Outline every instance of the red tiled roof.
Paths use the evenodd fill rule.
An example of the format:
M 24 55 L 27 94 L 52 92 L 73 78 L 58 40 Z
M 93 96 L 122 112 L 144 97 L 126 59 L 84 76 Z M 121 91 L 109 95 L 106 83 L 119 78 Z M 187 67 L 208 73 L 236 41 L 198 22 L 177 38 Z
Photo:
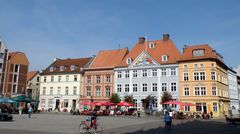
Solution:
M 38 72 L 39 71 L 30 71 L 32 72 L 28 72 L 27 75 L 27 81 L 31 80 Z
M 128 52 L 128 49 L 126 48 L 122 48 L 124 49 L 110 50 L 105 50 L 99 51 L 99 52 L 96 57 L 93 61 L 89 68 L 89 69 L 104 68 L 113 68 L 121 62 L 124 57 Z
M 82 68 L 87 64 L 89 63 L 92 58 L 90 57 L 86 57 L 88 58 L 84 58 L 70 59 L 71 58 L 65 59 L 58 59 L 49 66 L 48 68 L 44 70 L 42 74 L 55 73 L 66 73 L 77 72 L 81 72 L 81 68 Z M 71 70 L 71 65 L 75 65 L 76 67 L 76 69 L 75 70 Z M 60 66 L 64 66 L 64 70 L 62 71 L 60 71 Z M 54 68 L 52 72 L 50 72 L 50 68 L 52 67 Z
M 174 44 L 171 39 L 169 39 L 165 41 L 161 40 L 147 41 L 143 43 L 137 43 L 132 49 L 125 57 L 119 65 L 119 67 L 129 66 L 126 63 L 126 59 L 129 58 L 131 58 L 133 62 L 143 51 L 145 51 L 155 60 L 159 63 L 162 64 L 172 64 L 176 63 L 178 58 L 180 57 L 180 53 L 179 51 Z M 163 55 L 167 55 L 168 57 L 168 61 L 163 63 L 162 58 Z M 153 42 L 155 46 L 153 47 L 155 48 L 150 48 L 149 45 L 150 42 Z
M 221 56 L 207 44 L 205 44 L 201 45 L 187 46 L 184 49 L 182 56 L 179 59 L 179 61 L 183 61 L 196 60 L 209 59 L 209 58 L 218 60 L 222 62 L 224 62 L 218 58 L 220 57 L 218 56 Z M 193 53 L 194 50 L 204 50 L 204 55 L 202 56 L 194 56 Z

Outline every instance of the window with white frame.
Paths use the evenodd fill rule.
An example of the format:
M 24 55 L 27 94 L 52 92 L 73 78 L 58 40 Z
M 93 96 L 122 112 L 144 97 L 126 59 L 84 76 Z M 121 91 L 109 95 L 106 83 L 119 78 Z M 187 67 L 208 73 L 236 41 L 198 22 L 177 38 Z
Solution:
M 189 87 L 184 87 L 184 96 L 189 96 L 190 94 L 190 92 Z
M 175 76 L 176 74 L 176 68 L 171 68 L 171 76 Z
M 147 77 L 147 70 L 142 70 L 142 77 Z
M 129 78 L 129 71 L 125 71 L 125 78 Z
M 53 72 L 54 71 L 54 67 L 50 67 L 50 72 Z
M 201 95 L 204 96 L 206 95 L 206 87 L 201 87 Z
M 189 80 L 188 73 L 184 73 L 184 81 L 188 81 Z
M 127 58 L 126 61 L 127 64 L 131 64 L 132 61 L 131 58 Z
M 138 75 L 137 74 L 137 70 L 133 70 L 133 77 L 137 77 Z
M 194 80 L 197 81 L 199 80 L 199 73 L 198 72 L 194 72 Z
M 152 76 L 157 76 L 157 69 L 152 69 Z
M 64 108 L 67 108 L 68 106 L 68 99 L 64 99 Z
M 125 84 L 125 92 L 129 92 L 129 84 Z
M 186 71 L 188 69 L 188 65 L 184 65 L 184 70 Z
M 65 66 L 64 68 L 64 66 L 60 66 L 60 71 L 64 71 Z
M 53 99 L 48 99 L 48 107 L 53 108 Z
M 156 98 L 153 103 L 153 108 L 157 108 L 158 106 L 158 102 Z
M 145 84 L 142 84 L 142 90 L 143 92 L 147 92 L 147 83 L 143 83 Z
M 100 76 L 96 76 L 96 83 L 101 83 L 101 81 Z
M 213 103 L 213 111 L 216 112 L 218 111 L 218 103 Z
M 53 87 L 50 87 L 50 95 L 53 95 Z
M 212 87 L 212 94 L 213 96 L 217 96 L 217 89 L 214 85 L 214 87 Z
M 194 64 L 194 69 L 197 69 L 198 68 L 198 64 Z
M 69 75 L 66 76 L 66 81 L 69 81 Z
M 122 78 L 122 73 L 123 72 L 119 71 L 117 73 L 117 78 Z
M 96 87 L 96 96 L 99 97 L 100 95 L 100 87 Z
M 211 80 L 216 80 L 216 76 L 215 72 L 211 72 Z
M 110 87 L 108 85 L 106 88 L 106 97 L 110 97 L 110 93 L 111 95 L 110 91 Z
M 162 83 L 162 91 L 167 91 L 167 83 Z
M 205 72 L 200 72 L 200 80 L 205 80 Z
M 193 50 L 193 56 L 204 56 L 204 49 L 199 49 L 197 50 Z
M 77 86 L 74 86 L 73 89 L 73 95 L 76 95 L 77 93 Z
M 137 84 L 133 84 L 133 92 L 137 92 Z
M 199 87 L 195 87 L 195 96 L 200 96 L 200 88 Z
M 176 82 L 172 82 L 174 83 L 171 83 L 171 91 L 176 91 Z
M 65 95 L 68 95 L 69 93 L 69 87 L 65 87 Z
M 91 76 L 87 76 L 87 83 L 90 84 L 91 82 Z
M 46 87 L 43 87 L 43 93 L 41 94 L 46 95 Z
M 74 75 L 74 81 L 75 81 L 79 80 L 77 79 L 77 75 Z
M 137 99 L 133 99 L 134 108 L 135 107 L 137 107 Z
M 61 95 L 61 87 L 58 87 L 58 89 L 57 94 L 60 95 Z
M 91 87 L 87 87 L 86 90 L 87 90 L 87 94 L 86 95 L 90 97 L 91 95 Z
M 203 69 L 204 69 L 204 64 L 200 64 L 200 68 Z
M 44 108 L 46 103 L 45 99 L 41 99 L 41 103 L 43 108 Z
M 61 76 L 58 76 L 58 82 L 62 81 L 61 80 Z
M 189 112 L 190 110 L 190 106 L 184 106 L 184 111 Z
M 157 91 L 157 83 L 152 83 L 152 91 L 155 92 Z
M 154 42 L 150 42 L 149 44 L 149 48 L 154 48 L 155 46 Z
M 166 68 L 162 68 L 162 76 L 166 76 L 167 72 L 166 73 Z
M 44 82 L 48 81 L 47 80 L 47 77 L 45 75 L 44 77 Z
M 162 58 L 162 62 L 167 62 L 168 60 L 168 56 L 167 55 L 163 55 Z
M 106 78 L 106 83 L 110 83 L 111 82 L 111 78 L 110 75 L 107 75 Z
M 118 84 L 117 87 L 117 92 L 121 92 L 121 88 L 122 90 L 121 86 L 122 88 L 121 84 Z
M 70 67 L 71 71 L 76 70 L 76 65 L 71 65 Z
M 54 76 L 51 76 L 51 82 L 55 81 L 54 80 Z

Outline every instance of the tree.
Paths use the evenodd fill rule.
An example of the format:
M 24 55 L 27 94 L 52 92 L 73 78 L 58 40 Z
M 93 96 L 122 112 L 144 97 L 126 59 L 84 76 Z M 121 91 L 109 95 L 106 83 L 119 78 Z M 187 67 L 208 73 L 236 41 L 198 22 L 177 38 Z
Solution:
M 115 103 L 119 103 L 120 102 L 120 98 L 118 94 L 117 93 L 113 93 L 110 98 L 109 97 L 110 102 Z
M 148 109 L 149 108 L 150 96 L 152 100 L 152 104 L 156 103 L 157 100 L 155 96 L 148 95 L 146 98 L 141 100 L 143 104 L 144 109 Z
M 165 92 L 162 93 L 161 102 L 162 103 L 167 102 L 172 100 L 172 96 L 170 92 L 165 91 Z
M 129 103 L 133 103 L 131 104 L 135 103 L 133 101 L 133 95 L 125 95 L 124 97 L 124 101 Z

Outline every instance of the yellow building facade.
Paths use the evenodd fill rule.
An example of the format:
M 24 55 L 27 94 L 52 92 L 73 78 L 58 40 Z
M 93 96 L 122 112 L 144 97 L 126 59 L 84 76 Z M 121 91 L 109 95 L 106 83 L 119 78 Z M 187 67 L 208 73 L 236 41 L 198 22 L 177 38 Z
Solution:
M 185 111 L 204 113 L 208 113 L 212 112 L 214 117 L 223 117 L 228 114 L 229 104 L 228 90 L 227 73 L 227 66 L 221 61 L 222 57 L 213 50 L 207 45 L 202 46 L 197 46 L 189 47 L 185 48 L 183 55 L 179 61 L 180 98 L 180 101 L 194 104 L 194 106 L 184 106 L 183 109 Z M 197 51 L 200 50 L 204 53 L 199 52 L 200 55 L 193 55 L 196 53 L 193 51 Z

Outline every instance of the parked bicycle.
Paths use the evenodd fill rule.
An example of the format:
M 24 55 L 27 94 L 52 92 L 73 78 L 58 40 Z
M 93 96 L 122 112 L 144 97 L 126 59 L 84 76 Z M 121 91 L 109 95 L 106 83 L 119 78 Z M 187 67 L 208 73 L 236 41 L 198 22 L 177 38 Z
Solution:
M 80 125 L 79 126 L 79 130 L 80 134 L 92 133 L 93 134 L 102 134 L 103 130 L 103 127 L 96 121 L 100 119 L 98 118 L 97 118 L 94 120 L 93 121 L 91 126 L 91 119 L 87 118 L 89 119 L 86 119 L 86 121 L 81 121 Z

